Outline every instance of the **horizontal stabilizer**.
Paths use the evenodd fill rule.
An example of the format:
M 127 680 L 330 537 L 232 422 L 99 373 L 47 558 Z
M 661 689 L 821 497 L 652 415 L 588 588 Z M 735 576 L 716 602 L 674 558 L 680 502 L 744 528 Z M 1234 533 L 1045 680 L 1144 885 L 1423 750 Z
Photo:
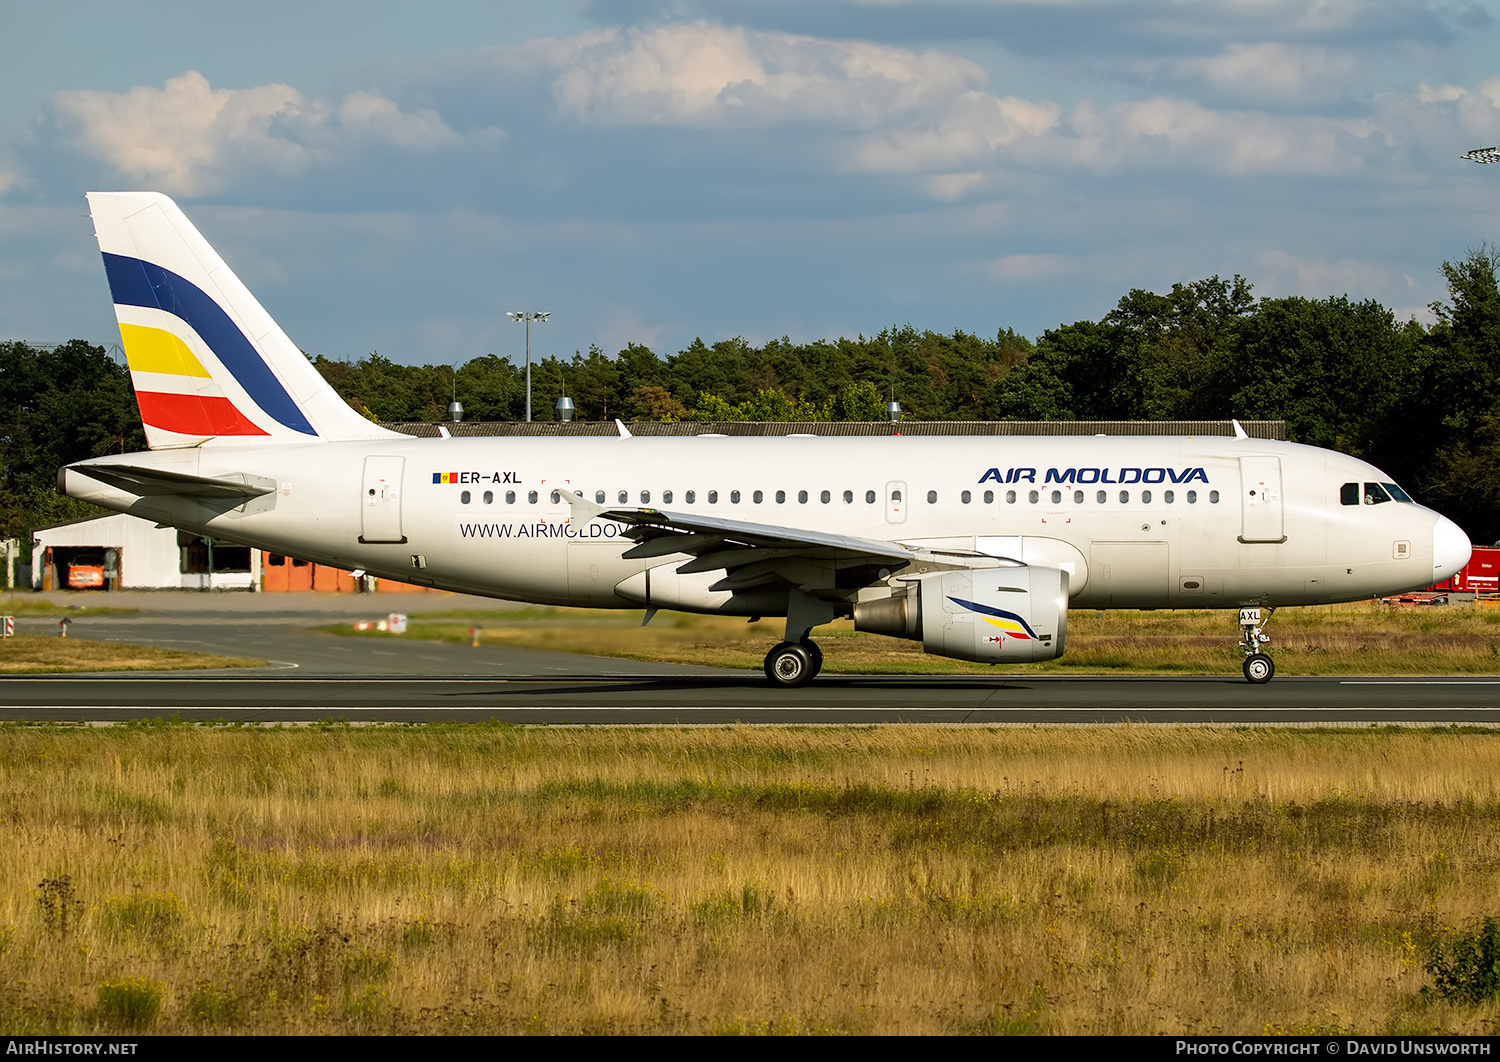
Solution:
M 172 496 L 246 500 L 272 493 L 276 490 L 276 482 L 257 476 L 244 476 L 245 482 L 118 464 L 101 465 L 77 464 L 64 470 L 84 475 L 141 497 Z

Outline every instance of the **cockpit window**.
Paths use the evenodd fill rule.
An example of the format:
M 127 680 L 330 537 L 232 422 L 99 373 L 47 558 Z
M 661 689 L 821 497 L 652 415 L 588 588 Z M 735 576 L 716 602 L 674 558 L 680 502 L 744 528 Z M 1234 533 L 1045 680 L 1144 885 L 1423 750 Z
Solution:
M 1391 497 L 1380 483 L 1365 482 L 1364 487 L 1364 504 L 1369 505 L 1379 504 L 1391 501 Z
M 1342 505 L 1351 506 L 1360 504 L 1360 488 L 1358 483 L 1351 482 L 1343 484 L 1340 489 L 1340 501 Z
M 1401 502 L 1414 503 L 1412 498 L 1401 488 L 1397 485 L 1393 483 L 1383 483 L 1382 485 L 1389 493 L 1394 500 Z

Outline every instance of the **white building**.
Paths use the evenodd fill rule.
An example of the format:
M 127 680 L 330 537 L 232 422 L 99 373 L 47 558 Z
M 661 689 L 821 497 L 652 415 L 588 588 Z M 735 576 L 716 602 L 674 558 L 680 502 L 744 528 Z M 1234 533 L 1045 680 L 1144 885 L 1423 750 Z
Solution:
M 247 547 L 215 542 L 170 527 L 160 528 L 148 520 L 124 514 L 114 514 L 54 525 L 34 531 L 32 570 L 36 589 L 258 589 L 260 581 L 260 552 Z

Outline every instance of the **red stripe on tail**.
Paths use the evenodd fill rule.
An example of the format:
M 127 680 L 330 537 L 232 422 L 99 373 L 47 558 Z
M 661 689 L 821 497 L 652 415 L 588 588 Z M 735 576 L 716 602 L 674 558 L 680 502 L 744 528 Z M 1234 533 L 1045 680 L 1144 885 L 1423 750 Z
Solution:
M 143 422 L 150 427 L 190 436 L 265 436 L 269 434 L 247 419 L 228 398 L 141 391 L 137 391 L 136 395 Z

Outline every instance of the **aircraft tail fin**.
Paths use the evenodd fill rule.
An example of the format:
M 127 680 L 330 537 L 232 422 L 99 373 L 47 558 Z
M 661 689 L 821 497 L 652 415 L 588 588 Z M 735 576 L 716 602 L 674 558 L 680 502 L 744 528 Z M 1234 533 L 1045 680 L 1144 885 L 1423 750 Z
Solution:
M 218 440 L 235 443 L 370 439 L 396 435 L 359 415 L 338 396 L 168 196 L 152 192 L 94 192 L 87 195 L 149 447 L 153 450 L 194 446 Z

